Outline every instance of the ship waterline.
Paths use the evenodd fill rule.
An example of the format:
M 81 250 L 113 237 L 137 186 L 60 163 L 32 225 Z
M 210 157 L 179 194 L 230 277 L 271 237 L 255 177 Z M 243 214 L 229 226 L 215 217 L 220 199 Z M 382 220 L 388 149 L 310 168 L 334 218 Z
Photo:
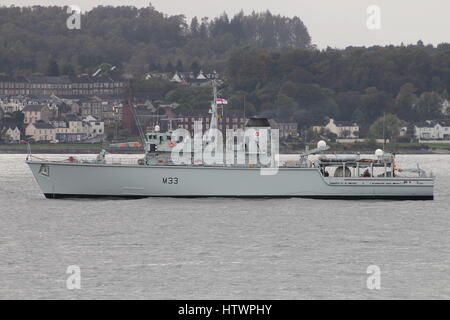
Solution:
M 27 163 L 46 198 L 85 197 L 128 197 L 132 198 L 149 197 L 295 197 L 337 199 L 381 199 L 404 200 L 433 200 L 434 178 L 422 177 L 328 177 L 324 176 L 319 168 L 280 167 L 275 175 L 261 175 L 261 168 L 240 167 L 170 166 L 159 165 L 153 166 L 75 163 L 35 161 L 29 160 Z

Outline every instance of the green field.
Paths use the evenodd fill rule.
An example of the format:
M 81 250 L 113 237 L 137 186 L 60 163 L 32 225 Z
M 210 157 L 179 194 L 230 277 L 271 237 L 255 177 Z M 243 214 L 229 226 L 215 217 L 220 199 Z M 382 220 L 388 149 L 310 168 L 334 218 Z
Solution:
M 103 149 L 115 150 L 120 153 L 120 151 L 127 152 L 140 151 L 140 149 L 125 149 L 109 148 L 109 143 L 101 144 L 100 142 L 95 144 L 31 144 L 31 151 L 34 153 L 69 153 L 79 151 L 79 152 L 96 153 Z M 385 151 L 413 153 L 416 151 L 422 153 L 432 152 L 437 149 L 450 151 L 450 143 L 394 143 L 390 144 L 388 143 L 385 147 Z M 342 152 L 352 152 L 372 150 L 379 148 L 383 148 L 382 144 L 353 143 L 351 144 L 329 143 L 331 151 Z M 27 153 L 27 145 L 23 144 L 0 144 L 0 153 L 4 152 L 7 153 Z M 291 142 L 289 143 L 284 143 L 284 145 L 292 150 L 303 150 L 305 146 Z M 316 143 L 308 143 L 307 145 L 312 149 L 316 147 Z

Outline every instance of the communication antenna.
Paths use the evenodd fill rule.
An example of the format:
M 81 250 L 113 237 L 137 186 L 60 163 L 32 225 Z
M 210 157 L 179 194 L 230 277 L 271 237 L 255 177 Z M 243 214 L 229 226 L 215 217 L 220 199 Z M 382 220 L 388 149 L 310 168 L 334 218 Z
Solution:
M 386 139 L 385 132 L 385 111 L 383 111 L 383 150 L 385 150 Z
M 243 103 L 244 115 L 244 121 L 246 118 L 246 96 L 244 93 L 244 98 L 242 99 L 244 99 Z

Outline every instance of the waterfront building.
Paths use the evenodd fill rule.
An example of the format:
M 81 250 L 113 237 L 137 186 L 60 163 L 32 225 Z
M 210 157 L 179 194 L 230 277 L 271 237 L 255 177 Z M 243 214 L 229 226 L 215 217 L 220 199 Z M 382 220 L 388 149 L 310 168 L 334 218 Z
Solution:
M 51 112 L 48 106 L 44 105 L 36 104 L 32 104 L 34 105 L 27 105 L 22 111 L 24 114 L 24 123 L 27 124 L 34 123 L 38 121 L 45 121 L 43 122 L 49 121 L 51 114 Z
M 414 135 L 416 139 L 421 140 L 450 140 L 450 120 L 427 120 L 427 121 L 416 123 L 414 125 Z
M 17 95 L 74 95 L 89 96 L 101 94 L 117 95 L 121 95 L 125 92 L 128 85 L 126 80 L 119 77 L 94 77 L 86 76 L 80 77 L 58 76 L 34 76 L 16 77 L 0 76 L 0 95 L 12 96 Z
M 321 133 L 326 130 L 330 132 L 335 134 L 339 138 L 359 138 L 359 126 L 357 123 L 348 121 L 336 121 L 333 119 L 329 119 L 327 123 L 323 125 L 314 126 L 312 127 L 313 131 L 317 133 Z

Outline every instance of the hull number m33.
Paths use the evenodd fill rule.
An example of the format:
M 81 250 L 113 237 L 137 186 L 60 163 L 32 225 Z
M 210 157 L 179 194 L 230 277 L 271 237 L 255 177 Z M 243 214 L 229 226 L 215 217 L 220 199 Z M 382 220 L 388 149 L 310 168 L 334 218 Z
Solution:
M 162 183 L 164 184 L 168 184 L 171 185 L 178 184 L 179 182 L 179 178 L 177 177 L 165 177 L 162 179 Z

